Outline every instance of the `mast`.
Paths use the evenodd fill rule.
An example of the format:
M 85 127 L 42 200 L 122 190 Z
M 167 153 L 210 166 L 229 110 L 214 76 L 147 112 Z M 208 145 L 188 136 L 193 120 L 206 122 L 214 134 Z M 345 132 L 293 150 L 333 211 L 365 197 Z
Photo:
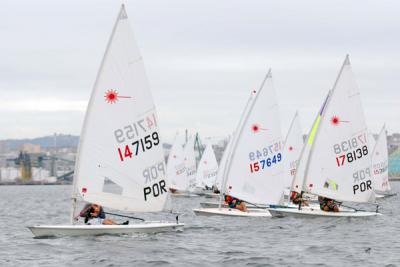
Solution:
M 89 102 L 87 106 L 87 110 L 85 116 L 79 142 L 76 160 L 75 167 L 73 182 L 72 193 L 72 205 L 70 219 L 71 224 L 76 224 L 74 219 L 76 211 L 78 194 L 77 189 L 77 174 L 80 166 L 79 157 L 83 142 L 85 141 L 83 137 L 86 131 L 86 123 L 88 119 L 90 111 L 90 107 L 94 100 L 95 93 L 99 79 L 99 78 L 103 71 L 103 67 L 105 59 L 107 55 L 113 39 L 118 24 L 120 19 L 126 19 L 127 17 L 124 3 L 122 4 L 117 16 L 116 21 L 113 27 L 112 32 L 107 44 L 106 49 L 103 56 L 100 67 L 97 74 Z

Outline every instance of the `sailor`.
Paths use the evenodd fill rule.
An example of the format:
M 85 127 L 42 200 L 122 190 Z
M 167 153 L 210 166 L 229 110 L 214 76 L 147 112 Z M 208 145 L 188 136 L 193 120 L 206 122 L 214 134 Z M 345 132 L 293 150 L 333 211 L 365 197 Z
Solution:
M 218 194 L 221 192 L 219 190 L 214 184 L 211 189 L 212 189 L 213 193 Z
M 239 209 L 240 211 L 247 212 L 247 208 L 244 202 L 241 200 L 228 195 L 225 195 L 225 201 L 227 205 L 231 208 Z
M 110 219 L 106 219 L 105 213 L 103 209 L 100 205 L 96 204 L 92 204 L 88 203 L 82 210 L 79 215 L 79 217 L 81 217 L 85 218 L 84 220 L 85 224 L 92 225 L 102 225 L 100 224 L 107 225 L 114 225 L 118 224 L 114 221 Z M 121 224 L 129 224 L 129 220 L 125 222 Z
M 339 208 L 336 202 L 332 199 L 320 196 L 319 195 L 318 200 L 320 204 L 320 209 L 324 211 L 331 212 L 339 212 Z
M 290 200 L 295 204 L 297 204 L 297 205 L 301 203 L 301 206 L 309 206 L 308 201 L 307 201 L 302 198 L 300 193 L 293 191 L 292 191 L 290 196 Z

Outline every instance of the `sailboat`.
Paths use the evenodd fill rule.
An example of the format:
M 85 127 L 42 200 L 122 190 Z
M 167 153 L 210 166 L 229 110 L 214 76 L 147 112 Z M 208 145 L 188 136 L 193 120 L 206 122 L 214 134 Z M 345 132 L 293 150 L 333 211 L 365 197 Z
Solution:
M 285 139 L 283 152 L 284 172 L 284 178 L 285 188 L 284 193 L 288 200 L 289 205 L 290 203 L 290 187 L 295 176 L 298 163 L 300 157 L 304 142 L 303 141 L 303 137 L 299 115 L 297 110 L 292 120 L 288 131 Z M 220 203 L 216 202 L 200 202 L 201 207 L 218 207 Z M 266 206 L 260 204 L 259 206 Z
M 270 70 L 261 84 L 260 90 L 253 90 L 240 120 L 231 145 L 224 173 L 222 190 L 220 200 L 222 206 L 222 199 L 224 195 L 229 195 L 242 200 L 248 203 L 259 204 L 278 204 L 283 197 L 284 184 L 283 175 L 283 142 L 280 125 L 278 106 L 272 82 L 272 77 Z M 257 217 L 269 217 L 270 215 L 266 209 L 252 209 L 245 212 L 234 209 L 220 207 L 218 208 L 201 208 L 193 210 L 196 215 L 215 215 Z
M 372 186 L 374 189 L 377 197 L 392 196 L 396 194 L 391 194 L 391 188 L 389 180 L 388 171 L 388 157 L 387 140 L 386 127 L 387 126 L 383 125 L 376 142 L 372 154 Z
M 194 192 L 195 191 L 196 183 L 196 159 L 194 147 L 195 141 L 194 139 L 191 135 L 188 139 L 186 144 L 184 148 L 184 160 L 188 182 L 188 186 L 187 190 L 190 192 Z
M 183 142 L 180 136 L 177 132 L 173 145 L 169 154 L 167 168 L 167 177 L 171 184 L 170 190 L 173 197 L 194 197 L 199 195 L 190 192 L 191 185 L 189 184 L 194 181 L 189 180 L 188 172 L 188 168 L 192 168 L 190 169 L 193 170 L 193 166 L 189 166 L 188 162 L 194 163 L 194 169 L 196 164 L 193 151 L 193 159 L 188 159 L 188 153 L 184 150 L 183 146 Z
M 196 192 L 201 193 L 212 193 L 211 189 L 214 185 L 216 181 L 218 169 L 218 165 L 213 148 L 211 143 L 208 143 L 203 153 L 198 165 L 196 176 Z
M 368 140 L 368 133 L 359 91 L 352 73 L 349 57 L 347 55 L 335 84 L 314 123 L 303 151 L 299 166 L 292 189 L 299 193 L 308 193 L 340 201 L 363 203 L 374 203 L 375 195 L 372 186 L 371 159 L 371 150 Z M 327 212 L 319 209 L 287 208 L 276 208 L 270 207 L 270 211 L 273 216 L 283 216 L 288 215 L 303 216 L 364 217 L 377 215 L 377 212 L 360 211 L 356 209 L 337 212 Z
M 186 191 L 189 186 L 187 177 L 186 168 L 184 160 L 184 156 L 183 145 L 180 139 L 179 133 L 177 133 L 168 157 L 167 172 L 167 177 L 171 184 L 170 189 L 172 193 Z
M 229 138 L 223 154 L 218 168 L 216 178 L 213 185 L 213 191 L 215 192 L 210 193 L 206 193 L 203 195 L 207 198 L 212 198 L 215 200 L 211 201 L 200 202 L 200 206 L 204 208 L 217 207 L 221 206 L 220 205 L 220 201 L 216 200 L 217 199 L 221 200 L 220 199 L 220 193 L 222 190 L 224 172 L 225 172 L 226 165 L 229 155 L 228 155 L 231 151 L 232 142 L 233 138 L 233 135 L 229 137 Z
M 86 235 L 144 233 L 183 230 L 184 224 L 176 222 L 147 222 L 128 225 L 78 225 L 75 219 L 78 200 L 99 204 L 105 207 L 125 212 L 160 212 L 166 209 L 166 204 L 169 197 L 168 184 L 157 115 L 153 100 L 145 73 L 143 62 L 130 27 L 124 5 L 122 4 L 105 53 L 96 80 L 87 109 L 80 139 L 73 183 L 71 224 L 65 225 L 41 225 L 28 227 L 36 237 L 66 235 Z M 105 185 L 109 180 L 119 188 L 118 193 L 105 191 Z

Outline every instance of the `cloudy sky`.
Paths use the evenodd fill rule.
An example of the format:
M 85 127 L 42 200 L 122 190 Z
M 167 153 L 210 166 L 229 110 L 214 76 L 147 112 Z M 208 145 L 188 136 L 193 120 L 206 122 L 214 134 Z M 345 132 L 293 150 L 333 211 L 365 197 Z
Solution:
M 350 54 L 353 68 L 360 89 L 369 127 L 376 133 L 385 121 L 389 132 L 400 132 L 400 15 L 400 1 L 355 1 L 217 0 L 130 0 L 125 2 L 128 14 L 144 59 L 151 86 L 159 113 L 163 133 L 167 141 L 171 139 L 176 130 L 186 128 L 197 130 L 204 136 L 220 136 L 228 134 L 235 128 L 250 91 L 259 86 L 268 68 L 272 68 L 275 86 L 280 103 L 283 131 L 286 132 L 294 112 L 298 109 L 306 133 L 327 92 L 332 86 L 346 53 Z M 55 133 L 79 134 L 86 106 L 102 56 L 121 2 L 116 0 L 0 0 L 0 7 L 0 139 L 34 137 Z

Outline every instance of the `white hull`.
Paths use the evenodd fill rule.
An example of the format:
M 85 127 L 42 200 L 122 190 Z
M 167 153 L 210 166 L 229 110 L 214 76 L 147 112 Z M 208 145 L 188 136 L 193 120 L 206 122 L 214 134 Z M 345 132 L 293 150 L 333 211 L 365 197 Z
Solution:
M 127 225 L 40 225 L 36 226 L 28 227 L 32 232 L 35 237 L 69 236 L 83 236 L 106 235 L 119 235 L 123 234 L 144 233 L 155 233 L 171 231 L 183 231 L 184 225 L 183 223 L 155 222 L 144 222 L 146 223 Z
M 246 212 L 241 211 L 237 209 L 225 208 L 200 208 L 198 209 L 193 209 L 194 213 L 199 216 L 227 216 L 248 217 L 271 217 L 271 215 L 267 209 L 253 209 L 249 210 Z
M 274 217 L 283 217 L 287 216 L 302 217 L 367 217 L 381 215 L 380 213 L 364 211 L 351 211 L 329 212 L 323 211 L 320 209 L 315 209 L 311 208 L 298 210 L 299 209 L 293 208 L 269 208 L 270 213 Z

